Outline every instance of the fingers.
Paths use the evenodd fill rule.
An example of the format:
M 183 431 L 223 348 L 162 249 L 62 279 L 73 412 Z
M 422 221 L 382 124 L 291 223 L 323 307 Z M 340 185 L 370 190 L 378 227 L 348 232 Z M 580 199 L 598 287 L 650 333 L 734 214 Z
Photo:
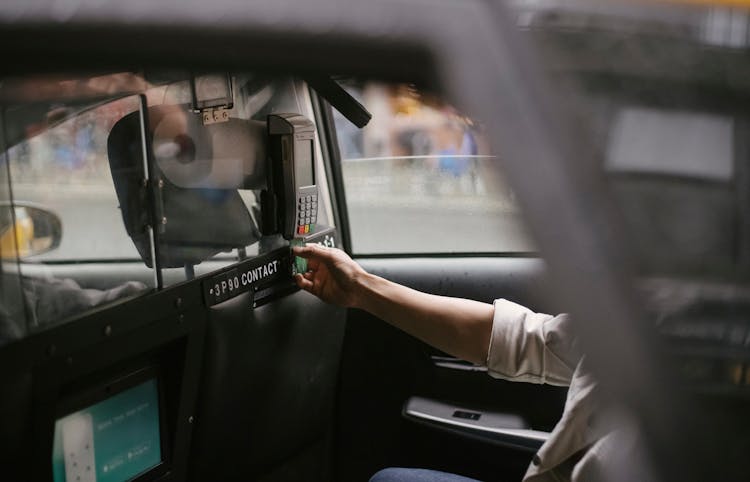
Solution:
M 301 274 L 297 274 L 294 278 L 296 283 L 298 287 L 306 291 L 311 291 L 313 287 L 313 283 L 311 279 Z
M 307 260 L 308 266 L 308 271 L 317 271 L 320 267 L 321 265 L 324 261 L 318 258 L 311 258 Z
M 294 246 L 292 249 L 294 255 L 308 259 L 311 257 L 316 255 L 317 249 L 316 251 L 317 245 L 313 244 L 307 244 L 303 246 Z
M 292 248 L 294 255 L 307 259 L 313 260 L 316 258 L 326 261 L 331 261 L 334 257 L 334 251 L 330 248 L 325 247 L 317 244 L 307 244 L 304 246 L 296 246 Z

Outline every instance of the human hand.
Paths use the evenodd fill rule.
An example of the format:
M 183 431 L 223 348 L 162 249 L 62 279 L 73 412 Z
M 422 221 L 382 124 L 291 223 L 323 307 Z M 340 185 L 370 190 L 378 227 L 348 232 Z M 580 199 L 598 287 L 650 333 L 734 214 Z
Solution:
M 359 291 L 360 283 L 367 272 L 354 261 L 343 251 L 339 249 L 324 247 L 320 245 L 311 244 L 292 248 L 294 255 L 304 258 L 308 260 L 308 272 L 295 275 L 295 281 L 300 288 L 313 294 L 328 303 L 349 307 L 357 307 L 359 302 Z

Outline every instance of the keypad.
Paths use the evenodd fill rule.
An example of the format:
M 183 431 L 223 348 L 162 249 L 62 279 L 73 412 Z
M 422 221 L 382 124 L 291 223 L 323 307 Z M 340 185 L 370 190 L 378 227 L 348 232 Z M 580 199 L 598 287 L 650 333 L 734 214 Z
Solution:
M 297 234 L 308 234 L 314 230 L 317 219 L 317 194 L 311 195 L 299 196 L 298 201 L 297 210 L 298 214 L 296 222 L 297 229 L 296 230 Z

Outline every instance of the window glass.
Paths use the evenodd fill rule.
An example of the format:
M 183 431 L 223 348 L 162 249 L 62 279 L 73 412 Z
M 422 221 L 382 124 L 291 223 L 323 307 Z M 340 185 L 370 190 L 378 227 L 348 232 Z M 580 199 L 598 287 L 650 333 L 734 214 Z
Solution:
M 137 259 L 138 255 L 123 225 L 107 157 L 107 139 L 112 126 L 127 113 L 138 110 L 139 100 L 134 95 L 82 112 L 10 148 L 7 153 L 10 167 L 14 200 L 35 203 L 53 210 L 60 218 L 65 232 L 57 249 L 27 257 L 25 261 L 61 261 Z M 61 116 L 70 115 L 71 107 L 61 104 L 54 107 Z M 28 126 L 29 131 L 32 135 L 34 126 Z
M 16 239 L 14 227 L 13 210 L 11 201 L 10 184 L 7 155 L 3 155 L 0 159 L 0 267 L 2 271 L 0 275 L 0 346 L 12 340 L 20 338 L 27 332 L 25 313 L 16 245 Z
M 409 85 L 366 83 L 346 87 L 373 114 L 370 123 L 361 131 L 334 110 L 334 116 L 341 156 L 353 251 L 358 254 L 486 252 L 522 252 L 534 249 L 521 218 L 513 193 L 506 183 L 489 173 L 501 160 L 492 153 L 482 126 L 434 96 L 426 95 Z
M 32 81 L 26 84 L 11 81 L 3 86 L 8 90 L 0 93 L 5 100 L 2 113 L 5 125 L 3 170 L 9 190 L 0 207 L 7 214 L 1 239 L 3 263 L 3 297 L 13 293 L 12 286 L 17 285 L 23 309 L 14 311 L 0 320 L 0 343 L 5 343 L 58 323 L 98 306 L 141 293 L 153 287 L 151 272 L 143 265 L 144 276 L 129 277 L 118 272 L 117 263 L 137 259 L 137 252 L 123 225 L 120 206 L 111 175 L 107 155 L 107 142 L 110 129 L 124 114 L 139 107 L 139 97 L 122 92 L 103 93 L 95 80 L 90 84 L 97 94 L 90 97 L 83 91 L 69 92 L 68 87 L 85 89 L 85 81 L 68 83 L 50 80 L 45 83 L 50 89 L 39 89 L 37 100 L 8 102 L 9 90 L 20 94 L 43 84 Z M 91 272 L 86 276 L 73 276 L 73 266 L 93 262 L 108 263 L 111 277 L 100 277 Z M 126 174 L 135 182 L 143 177 L 139 171 Z M 13 305 L 4 300 L 3 311 Z

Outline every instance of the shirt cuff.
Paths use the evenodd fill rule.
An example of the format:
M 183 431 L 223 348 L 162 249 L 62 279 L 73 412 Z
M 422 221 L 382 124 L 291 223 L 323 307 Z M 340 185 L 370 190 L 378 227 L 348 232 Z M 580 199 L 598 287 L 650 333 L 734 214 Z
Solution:
M 535 313 L 523 306 L 505 299 L 494 300 L 494 311 L 492 332 L 487 357 L 487 365 L 489 373 L 494 377 L 536 383 L 545 383 L 543 366 L 544 348 L 544 338 L 543 325 L 545 320 L 552 316 Z

